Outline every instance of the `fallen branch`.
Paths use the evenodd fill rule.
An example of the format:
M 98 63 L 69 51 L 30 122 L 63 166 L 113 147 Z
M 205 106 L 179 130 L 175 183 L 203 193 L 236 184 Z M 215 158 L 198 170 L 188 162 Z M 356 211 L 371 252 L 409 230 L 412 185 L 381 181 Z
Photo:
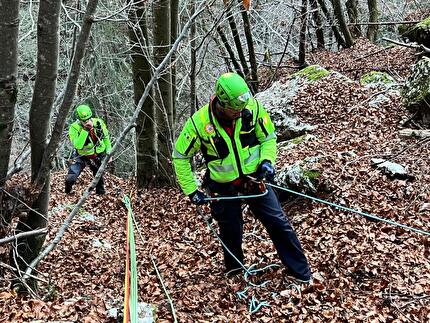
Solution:
M 425 138 L 429 138 L 430 136 L 430 130 L 426 130 L 410 129 L 403 129 L 399 131 L 399 135 L 405 137 L 412 137 Z
M 400 46 L 411 48 L 420 49 L 424 51 L 426 53 L 430 54 L 430 48 L 427 47 L 421 44 L 413 43 L 404 43 L 394 40 L 384 37 L 382 39 L 389 42 L 393 43 Z
M 23 232 L 15 235 L 0 239 L 0 245 L 8 243 L 25 237 L 34 236 L 45 234 L 47 233 L 47 229 L 45 228 L 41 228 L 43 229 L 38 229 L 26 232 Z

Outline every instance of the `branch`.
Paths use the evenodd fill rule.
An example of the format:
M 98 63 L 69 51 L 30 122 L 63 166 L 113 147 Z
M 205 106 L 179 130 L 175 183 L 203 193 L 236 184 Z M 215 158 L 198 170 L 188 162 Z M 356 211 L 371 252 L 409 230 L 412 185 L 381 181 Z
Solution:
M 400 46 L 412 48 L 424 50 L 423 51 L 426 53 L 430 53 L 430 48 L 427 47 L 422 44 L 412 43 L 404 43 L 394 40 L 384 37 L 382 39 L 389 42 L 393 43 Z
M 110 158 L 116 151 L 127 134 L 135 125 L 141 109 L 153 86 L 160 76 L 161 73 L 169 62 L 172 56 L 176 51 L 180 43 L 185 37 L 194 20 L 203 10 L 207 4 L 203 1 L 197 10 L 190 18 L 183 28 L 182 31 L 163 60 L 154 71 L 151 79 L 146 86 L 145 90 L 140 99 L 129 122 L 126 127 L 119 136 L 112 149 L 111 153 L 105 157 L 98 171 L 90 185 L 85 191 L 80 199 L 66 219 L 57 233 L 53 241 L 45 247 L 45 248 L 31 263 L 27 268 L 23 278 L 24 280 L 28 279 L 33 270 L 60 242 L 69 226 L 81 207 L 87 199 L 90 193 L 96 186 L 99 180 L 105 171 L 107 165 Z
M 15 235 L 0 239 L 0 245 L 4 244 L 20 239 L 24 237 L 35 236 L 45 234 L 47 233 L 47 229 L 45 228 L 41 228 L 43 229 L 38 229 L 26 232 L 23 232 Z
M 398 22 L 373 22 L 355 23 L 348 23 L 348 26 L 352 26 L 369 25 L 388 25 L 405 24 L 416 24 L 422 21 L 400 21 Z

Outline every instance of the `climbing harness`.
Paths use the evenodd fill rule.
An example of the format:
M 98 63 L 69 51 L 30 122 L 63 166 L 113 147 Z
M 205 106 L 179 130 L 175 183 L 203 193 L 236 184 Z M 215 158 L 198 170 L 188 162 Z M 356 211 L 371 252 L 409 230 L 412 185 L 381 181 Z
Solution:
M 340 205 L 314 197 L 283 187 L 272 183 L 266 182 L 266 185 L 303 197 L 309 199 L 322 203 L 332 206 L 339 209 L 358 214 L 362 216 L 386 223 L 391 225 L 396 226 L 418 233 L 430 236 L 430 232 L 420 229 L 408 226 L 398 222 L 386 219 L 364 212 L 360 211 Z M 251 179 L 255 179 L 254 177 L 248 176 Z
M 241 194 L 230 196 L 218 196 L 208 197 L 203 200 L 205 201 L 213 201 L 230 200 L 247 199 L 260 197 L 265 196 L 268 192 L 264 182 L 250 177 L 250 181 L 244 183 L 244 190 L 247 194 Z

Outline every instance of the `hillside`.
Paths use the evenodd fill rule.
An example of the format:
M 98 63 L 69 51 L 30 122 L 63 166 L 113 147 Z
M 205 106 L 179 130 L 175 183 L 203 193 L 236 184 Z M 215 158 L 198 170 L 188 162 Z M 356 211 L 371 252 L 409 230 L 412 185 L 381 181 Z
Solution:
M 0 322 L 41 320 L 45 321 L 114 322 L 106 317 L 109 308 L 122 308 L 125 253 L 125 230 L 126 210 L 121 203 L 122 194 L 132 194 L 132 205 L 142 236 L 136 233 L 139 276 L 139 300 L 156 305 L 159 322 L 172 322 L 170 306 L 153 266 L 154 260 L 170 293 L 179 322 L 223 322 L 338 321 L 425 322 L 430 320 L 430 245 L 428 237 L 301 198 L 288 199 L 285 209 L 298 234 L 313 269 L 325 278 L 322 284 L 300 292 L 284 279 L 284 269 L 272 267 L 253 279 L 254 283 L 269 281 L 264 287 L 250 287 L 244 300 L 236 295 L 248 286 L 242 277 L 224 278 L 221 247 L 208 227 L 185 196 L 175 189 L 154 189 L 136 192 L 133 182 L 106 175 L 107 196 L 90 196 L 83 212 L 72 225 L 59 246 L 43 262 L 38 269 L 49 282 L 39 294 L 51 293 L 44 301 L 18 297 L 5 290 L 0 293 Z M 367 91 L 357 83 L 340 82 L 338 78 L 327 77 L 317 82 L 306 85 L 295 99 L 294 108 L 301 121 L 317 126 L 313 133 L 314 139 L 300 143 L 279 155 L 277 167 L 281 167 L 309 157 L 317 157 L 314 167 L 321 172 L 318 197 L 430 232 L 430 187 L 429 140 L 399 137 L 398 131 L 409 116 L 396 95 L 376 107 L 368 104 L 379 90 Z M 405 76 L 414 59 L 413 50 L 398 47 L 387 50 L 360 40 L 353 48 L 338 53 L 318 52 L 313 54 L 311 61 L 356 80 L 364 73 L 374 69 L 384 70 L 400 78 Z M 259 268 L 280 263 L 271 242 L 259 223 L 247 212 L 245 219 L 244 251 L 247 265 L 258 264 Z M 62 194 L 65 172 L 53 174 L 51 212 L 48 241 L 52 239 L 68 212 L 68 206 L 76 202 L 91 176 L 82 176 L 73 195 Z M 390 178 L 371 166 L 370 158 L 386 158 L 407 167 L 410 178 L 401 180 Z M 249 304 L 253 295 L 258 302 L 269 304 L 250 315 Z M 282 82 L 286 82 L 290 71 L 285 69 Z

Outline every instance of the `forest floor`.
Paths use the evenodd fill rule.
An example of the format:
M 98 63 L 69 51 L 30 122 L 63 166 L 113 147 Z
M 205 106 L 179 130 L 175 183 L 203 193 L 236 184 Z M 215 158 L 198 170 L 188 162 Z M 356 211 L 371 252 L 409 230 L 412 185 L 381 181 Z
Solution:
M 154 267 L 155 262 L 171 298 L 179 322 L 278 322 L 283 321 L 404 322 L 430 322 L 430 242 L 426 236 L 302 198 L 291 199 L 284 206 L 306 252 L 313 270 L 324 277 L 323 283 L 298 291 L 285 277 L 284 269 L 272 267 L 253 279 L 254 283 L 268 282 L 264 286 L 248 288 L 242 299 L 236 294 L 249 286 L 242 276 L 225 278 L 220 244 L 185 196 L 178 189 L 153 189 L 136 192 L 134 182 L 106 175 L 107 194 L 103 196 L 91 195 L 60 243 L 39 266 L 40 275 L 49 281 L 49 285 L 41 284 L 41 300 L 18 296 L 6 289 L 0 290 L 0 322 L 40 321 L 109 322 L 107 315 L 109 308 L 122 308 L 124 290 L 125 230 L 127 212 L 121 202 L 123 195 L 132 193 L 132 206 L 141 234 L 136 231 L 139 301 L 156 304 L 159 322 L 173 322 L 172 311 Z M 277 166 L 288 165 L 308 157 L 319 157 L 315 166 L 321 173 L 319 198 L 425 230 L 430 232 L 430 141 L 399 137 L 400 126 L 409 116 L 396 95 L 376 108 L 368 105 L 373 94 L 356 83 L 350 83 L 327 77 L 317 82 L 306 85 L 295 99 L 294 108 L 301 121 L 318 126 L 313 132 L 314 139 L 296 145 L 279 156 Z M 415 58 L 413 50 L 402 48 L 385 49 L 360 40 L 353 48 L 336 53 L 316 52 L 308 60 L 347 75 L 356 81 L 364 72 L 377 69 L 389 72 L 400 79 L 406 75 Z M 256 264 L 258 268 L 280 263 L 270 240 L 260 224 L 249 213 L 245 213 L 245 228 L 244 251 L 247 265 Z M 63 194 L 64 171 L 53 175 L 48 241 L 52 239 L 91 178 L 88 172 L 82 175 L 73 195 Z M 403 180 L 389 178 L 371 166 L 370 159 L 375 157 L 386 158 L 405 166 L 411 176 Z M 251 314 L 248 307 L 253 298 L 257 304 L 267 304 Z M 93 222 L 88 215 L 96 217 Z

